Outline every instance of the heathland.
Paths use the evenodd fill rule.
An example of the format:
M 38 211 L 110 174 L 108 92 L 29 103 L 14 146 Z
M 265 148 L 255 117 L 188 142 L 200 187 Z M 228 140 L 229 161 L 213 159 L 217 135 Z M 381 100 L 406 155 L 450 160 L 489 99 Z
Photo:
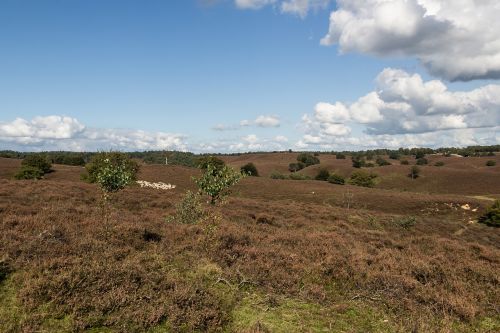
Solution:
M 418 167 L 418 175 L 408 175 L 417 161 L 414 156 L 381 156 L 359 169 L 377 176 L 370 187 L 352 185 L 348 180 L 357 171 L 349 155 L 343 160 L 332 154 L 315 154 L 319 162 L 303 166 L 290 177 L 290 164 L 297 164 L 297 152 L 217 156 L 237 170 L 251 162 L 258 171 L 259 177 L 246 177 L 234 186 L 226 204 L 214 207 L 202 202 L 210 216 L 198 223 L 179 223 L 176 212 L 187 190 L 198 190 L 192 176 L 198 177 L 202 171 L 194 167 L 174 165 L 142 164 L 136 179 L 165 186 L 131 185 L 113 195 L 106 209 L 98 185 L 82 181 L 83 167 L 57 164 L 41 180 L 17 180 L 13 178 L 21 167 L 21 159 L 0 158 L 0 332 L 452 332 L 500 332 L 500 229 L 477 221 L 500 196 L 500 154 L 478 157 L 435 154 L 427 154 Z M 323 170 L 338 177 L 331 182 L 314 179 Z

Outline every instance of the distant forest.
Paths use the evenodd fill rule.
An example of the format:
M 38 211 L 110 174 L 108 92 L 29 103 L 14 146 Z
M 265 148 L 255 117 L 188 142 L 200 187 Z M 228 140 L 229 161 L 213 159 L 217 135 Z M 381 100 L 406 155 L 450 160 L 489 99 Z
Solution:
M 419 156 L 430 154 L 441 154 L 445 156 L 449 156 L 455 154 L 467 157 L 491 156 L 500 151 L 500 145 L 493 145 L 489 146 L 470 146 L 463 148 L 439 148 L 435 149 L 429 148 L 400 148 L 396 150 L 385 149 L 381 149 L 361 151 L 310 151 L 310 153 L 319 154 L 330 154 L 335 155 L 339 158 L 345 158 L 345 156 L 358 157 L 388 156 L 392 159 L 399 159 L 400 156 Z M 266 153 L 277 153 L 280 151 L 264 152 L 230 153 L 195 154 L 190 152 L 172 151 L 141 151 L 139 152 L 124 152 L 132 158 L 138 159 L 147 164 L 165 164 L 167 158 L 168 164 L 195 167 L 198 165 L 198 159 L 207 156 L 236 156 L 257 153 L 261 154 Z M 90 161 L 92 157 L 97 152 L 80 152 L 58 151 L 36 152 L 23 152 L 8 150 L 1 150 L 0 157 L 22 159 L 31 154 L 43 154 L 51 163 L 78 166 L 83 166 Z M 294 152 L 291 150 L 281 152 L 288 153 Z

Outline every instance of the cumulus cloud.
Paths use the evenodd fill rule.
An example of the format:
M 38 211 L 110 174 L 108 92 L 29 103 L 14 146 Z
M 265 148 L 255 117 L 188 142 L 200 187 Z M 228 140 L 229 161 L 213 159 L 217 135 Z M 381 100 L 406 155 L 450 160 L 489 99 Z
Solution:
M 70 150 L 81 151 L 86 150 L 109 149 L 139 150 L 148 149 L 172 149 L 185 150 L 187 146 L 183 135 L 160 132 L 148 132 L 139 130 L 107 129 L 88 128 L 74 118 L 63 116 L 47 116 L 43 117 L 35 117 L 31 121 L 19 118 L 9 122 L 0 122 L 0 142 L 14 149 L 31 150 Z
M 338 44 L 341 52 L 358 52 L 382 56 L 416 56 L 432 74 L 449 80 L 500 79 L 500 6 L 497 0 L 368 0 L 338 0 L 336 10 L 331 13 L 329 32 L 320 42 L 324 45 Z
M 280 127 L 280 117 L 273 115 L 259 115 L 256 119 L 252 121 L 248 120 L 242 120 L 237 124 L 231 125 L 219 124 L 211 128 L 216 131 L 229 131 L 236 130 L 240 129 L 244 127 L 255 126 L 259 127 L 266 128 Z
M 284 0 L 280 1 L 276 0 L 235 0 L 236 6 L 241 9 L 251 9 L 256 10 L 268 5 L 278 6 L 281 12 L 296 15 L 302 17 L 307 16 L 308 12 L 315 9 L 326 8 L 330 1 L 331 0 Z
M 376 147 L 378 145 L 386 146 L 394 144 L 404 146 L 418 142 L 417 138 L 424 138 L 423 142 L 431 138 L 435 138 L 434 134 L 428 134 L 452 129 L 451 133 L 471 133 L 471 129 L 485 129 L 485 133 L 500 125 L 500 85 L 488 85 L 473 90 L 452 92 L 439 80 L 424 81 L 419 74 L 410 74 L 401 70 L 388 68 L 382 71 L 375 80 L 376 89 L 352 103 L 328 103 L 322 102 L 317 104 L 313 113 L 304 115 L 301 124 L 305 134 L 299 143 L 300 147 L 311 144 L 318 145 L 332 143 L 354 145 L 360 145 L 359 137 L 350 137 L 353 127 L 363 127 L 365 134 L 362 140 L 363 144 Z M 455 135 L 456 143 L 465 143 L 464 136 L 460 137 Z M 471 139 L 469 134 L 468 142 L 480 142 Z M 470 131 L 453 131 L 466 129 Z M 403 139 L 408 140 L 406 145 Z M 394 138 L 400 138 L 393 142 Z M 434 143 L 428 140 L 428 144 Z

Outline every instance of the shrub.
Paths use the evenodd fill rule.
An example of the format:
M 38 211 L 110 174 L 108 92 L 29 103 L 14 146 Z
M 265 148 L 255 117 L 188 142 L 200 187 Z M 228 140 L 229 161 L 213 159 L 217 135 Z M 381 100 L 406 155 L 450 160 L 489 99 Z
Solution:
M 207 169 L 209 165 L 213 165 L 216 169 L 220 169 L 224 167 L 225 166 L 225 162 L 219 158 L 212 156 L 205 156 L 198 159 L 197 164 L 200 169 L 205 170 Z
M 277 171 L 273 171 L 270 176 L 271 179 L 286 179 L 287 177 L 281 173 Z
M 43 171 L 35 167 L 27 166 L 22 166 L 20 170 L 16 173 L 14 177 L 19 180 L 26 179 L 41 179 L 44 175 Z
M 345 183 L 345 178 L 340 175 L 336 174 L 331 174 L 328 179 L 328 183 L 329 182 L 333 184 L 344 185 Z
M 210 200 L 210 204 L 215 205 L 223 202 L 224 198 L 230 194 L 230 187 L 238 183 L 244 176 L 242 174 L 235 171 L 230 167 L 226 165 L 219 167 L 209 163 L 203 174 L 200 178 L 193 178 L 198 187 L 200 192 L 209 196 Z
M 491 156 L 489 157 L 494 156 L 495 156 L 495 153 L 493 151 L 489 151 L 486 155 L 487 156 Z
M 353 185 L 367 187 L 374 187 L 375 185 L 375 180 L 377 177 L 377 175 L 372 173 L 368 173 L 364 171 L 360 170 L 352 173 L 349 180 L 349 183 Z
M 323 169 L 320 169 L 315 177 L 315 180 L 326 181 L 327 181 L 330 175 L 329 171 L 327 169 L 321 168 Z
M 426 165 L 428 164 L 428 160 L 425 158 L 419 158 L 418 160 L 417 158 L 416 164 L 419 165 Z
M 409 165 L 409 161 L 407 160 L 401 160 L 400 163 L 402 165 Z
M 425 152 L 421 150 L 417 150 L 419 151 L 416 151 L 415 155 L 415 159 L 417 159 L 417 160 L 425 157 Z
M 308 153 L 300 153 L 297 157 L 297 161 L 303 163 L 306 167 L 309 166 L 313 165 L 321 163 L 320 162 L 320 161 L 317 157 L 312 154 Z
M 439 167 L 444 166 L 444 162 L 440 161 L 437 162 L 433 165 Z
M 412 166 L 408 175 L 411 179 L 415 179 L 419 177 L 420 173 L 420 168 L 417 166 Z
M 366 165 L 365 161 L 362 157 L 358 156 L 353 156 L 352 159 L 352 166 L 355 168 L 360 168 Z
M 480 217 L 478 221 L 481 223 L 491 226 L 500 227 L 500 200 L 496 200 L 493 205 L 489 208 L 487 210 L 485 214 Z
M 390 163 L 383 158 L 379 157 L 376 160 L 377 165 L 381 166 L 385 166 L 390 165 L 392 164 Z
M 366 162 L 364 166 L 368 168 L 376 167 L 374 166 L 376 165 L 370 162 L 367 163 Z
M 246 164 L 240 168 L 240 171 L 245 174 L 250 176 L 254 176 L 258 177 L 259 176 L 258 171 L 256 167 L 253 163 L 248 163 Z
M 346 159 L 346 155 L 341 153 L 337 153 L 336 155 L 336 159 Z
M 393 218 L 393 223 L 405 229 L 408 229 L 412 227 L 416 224 L 417 220 L 416 217 L 412 216 L 405 216 L 407 217 L 402 217 L 394 219 Z
M 176 206 L 176 211 L 174 216 L 166 218 L 168 223 L 173 221 L 184 224 L 196 224 L 202 221 L 206 214 L 204 210 L 200 199 L 200 195 L 192 192 L 188 190 L 184 195 L 182 199 Z
M 312 178 L 308 176 L 303 174 L 297 173 L 292 173 L 294 174 L 290 174 L 289 177 L 292 180 L 309 180 Z
M 35 168 L 39 169 L 42 173 L 43 174 L 47 173 L 51 171 L 51 164 L 48 160 L 45 154 L 28 154 L 23 160 L 21 164 L 23 166 Z
M 167 160 L 169 165 L 178 165 L 190 167 L 195 167 L 197 166 L 197 162 L 193 153 L 187 152 L 182 152 L 174 151 L 168 155 L 168 160 Z
M 496 164 L 496 162 L 492 160 L 488 160 L 486 163 L 486 166 L 495 166 Z
M 121 172 L 126 173 L 130 178 L 130 182 L 135 181 L 138 173 L 139 167 L 138 163 L 133 160 L 125 153 L 119 152 L 109 151 L 111 152 L 102 152 L 98 153 L 92 157 L 91 161 L 85 166 L 87 173 L 82 176 L 83 179 L 91 183 L 96 183 L 98 180 L 98 175 L 101 171 L 105 169 L 109 171 L 115 168 L 119 168 Z
M 398 160 L 400 158 L 400 154 L 397 152 L 393 151 L 389 153 L 389 158 L 394 160 Z
M 288 169 L 291 172 L 295 172 L 300 170 L 304 168 L 306 166 L 301 162 L 297 162 L 299 163 L 290 163 Z
M 131 170 L 127 166 L 126 162 L 124 161 L 120 164 L 115 164 L 109 159 L 104 159 L 98 170 L 97 169 L 96 183 L 98 183 L 104 193 L 113 193 L 123 189 L 132 182 L 134 178 Z

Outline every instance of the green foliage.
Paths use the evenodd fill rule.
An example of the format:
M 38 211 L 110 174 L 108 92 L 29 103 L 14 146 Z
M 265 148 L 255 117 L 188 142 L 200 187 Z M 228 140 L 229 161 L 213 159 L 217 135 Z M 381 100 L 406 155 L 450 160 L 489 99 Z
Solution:
M 428 164 L 428 160 L 426 158 L 422 157 L 423 158 L 418 158 L 416 162 L 417 165 L 426 165 Z
M 441 167 L 445 165 L 446 164 L 442 161 L 439 161 L 435 163 L 434 166 Z
M 352 166 L 355 168 L 360 168 L 365 166 L 366 164 L 365 160 L 359 155 L 357 155 L 352 157 Z
M 408 175 L 411 179 L 415 179 L 419 177 L 421 169 L 417 166 L 412 166 Z
M 43 174 L 47 173 L 51 171 L 51 164 L 48 160 L 46 155 L 44 154 L 30 154 L 24 158 L 21 164 L 23 166 L 36 168 L 40 170 Z
M 492 160 L 488 160 L 486 163 L 486 166 L 494 166 L 496 165 L 496 161 Z
M 29 166 L 22 166 L 20 170 L 16 173 L 14 177 L 19 180 L 28 179 L 41 179 L 44 175 L 43 171 L 35 167 Z
M 360 170 L 352 173 L 349 180 L 349 184 L 365 187 L 374 187 L 376 183 L 375 182 L 376 177 L 377 179 L 377 175 L 372 173 L 365 172 L 365 171 Z
M 496 200 L 492 206 L 491 207 L 487 209 L 486 213 L 479 218 L 479 222 L 490 226 L 500 227 L 500 200 Z
M 329 179 L 328 177 L 328 182 L 329 182 L 333 184 L 344 185 L 345 183 L 345 178 L 340 175 L 336 174 L 330 174 Z
M 167 222 L 173 221 L 184 224 L 196 224 L 202 221 L 206 215 L 202 204 L 200 199 L 200 195 L 192 192 L 188 190 L 184 195 L 182 199 L 176 206 L 176 212 L 174 216 L 167 218 Z
M 300 173 L 293 173 L 289 175 L 289 178 L 292 180 L 311 180 L 311 177 L 308 176 Z
M 254 176 L 258 177 L 259 175 L 258 171 L 256 167 L 253 163 L 250 162 L 241 167 L 240 170 L 243 173 L 249 176 Z
M 336 155 L 336 159 L 346 159 L 346 155 L 342 153 L 337 153 Z
M 308 153 L 300 153 L 297 157 L 297 161 L 303 163 L 306 167 L 309 166 L 317 164 L 321 163 L 320 162 L 319 158 L 318 158 L 312 154 Z
M 389 154 L 389 158 L 395 160 L 399 160 L 400 156 L 399 152 L 395 151 L 391 151 Z
M 212 156 L 204 156 L 200 158 L 199 158 L 197 162 L 198 169 L 199 168 L 203 170 L 207 170 L 209 166 L 213 166 L 215 170 L 216 169 L 221 169 L 225 166 L 225 162 L 219 158 Z
M 402 165 L 409 165 L 409 161 L 407 160 L 401 160 L 400 163 Z
M 87 173 L 82 176 L 83 179 L 91 183 L 95 183 L 98 182 L 98 175 L 105 169 L 109 171 L 115 168 L 120 172 L 124 173 L 130 177 L 130 182 L 135 181 L 139 167 L 138 163 L 133 160 L 125 153 L 119 152 L 109 151 L 111 152 L 101 152 L 94 155 L 89 163 L 85 166 Z
M 96 183 L 98 183 L 104 193 L 113 193 L 123 189 L 132 182 L 134 178 L 125 161 L 120 164 L 115 164 L 109 159 L 104 159 L 102 164 L 97 172 Z
M 57 164 L 77 166 L 84 166 L 85 162 L 84 153 L 70 152 L 53 152 L 48 154 L 48 159 L 50 159 L 52 163 Z
M 189 152 L 181 152 L 175 151 L 168 154 L 168 164 L 171 165 L 178 165 L 190 167 L 195 167 L 197 166 L 196 159 L 194 154 Z
M 301 162 L 297 162 L 299 163 L 290 163 L 288 169 L 291 172 L 295 172 L 300 170 L 304 168 L 306 166 Z
M 230 187 L 238 183 L 245 175 L 235 171 L 230 167 L 226 165 L 219 167 L 209 162 L 204 172 L 200 178 L 193 178 L 198 187 L 200 192 L 209 196 L 210 204 L 214 205 L 223 201 L 230 193 Z
M 270 176 L 271 179 L 286 179 L 287 177 L 281 173 L 277 171 L 273 171 Z
M 417 159 L 417 160 L 425 157 L 425 151 L 423 150 L 417 150 L 415 153 L 415 159 Z
M 315 177 L 315 180 L 326 181 L 329 179 L 330 175 L 329 171 L 327 169 L 323 168 L 321 169 L 320 169 Z
M 381 166 L 385 166 L 390 165 L 392 164 L 390 163 L 383 158 L 379 157 L 376 160 L 377 165 Z

